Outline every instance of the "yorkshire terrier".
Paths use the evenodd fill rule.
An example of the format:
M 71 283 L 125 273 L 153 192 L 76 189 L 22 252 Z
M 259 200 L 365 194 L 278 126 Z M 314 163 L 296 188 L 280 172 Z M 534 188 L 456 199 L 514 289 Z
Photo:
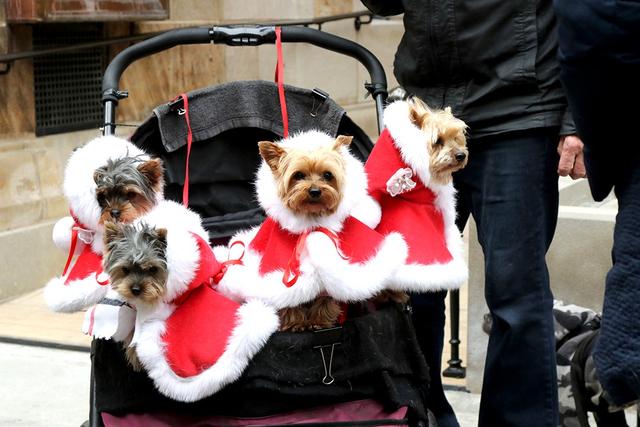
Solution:
M 410 179 L 415 172 L 423 184 L 438 194 L 446 187 L 451 186 L 453 173 L 465 167 L 468 160 L 468 151 L 466 145 L 466 123 L 453 116 L 450 106 L 443 109 L 431 109 L 416 96 L 409 96 L 404 101 L 392 106 L 385 116 L 389 121 L 386 127 L 392 126 L 394 137 L 398 138 L 394 143 L 402 154 L 403 162 L 412 168 L 398 170 L 398 173 L 408 174 L 408 176 L 399 175 L 395 180 L 388 180 L 386 190 L 392 199 L 397 201 L 393 208 L 383 209 L 383 217 L 387 216 L 384 231 L 396 230 L 393 221 L 399 226 L 398 221 L 402 221 L 402 193 L 412 191 L 417 184 Z M 401 290 L 387 289 L 374 299 L 375 305 L 391 301 L 403 304 L 409 301 L 408 295 Z M 455 214 L 453 197 L 449 200 L 444 196 L 436 202 L 447 206 L 451 203 L 450 209 L 439 208 L 443 214 Z M 425 279 L 414 278 L 412 282 L 423 283 L 440 280 L 436 278 L 428 279 L 429 273 L 415 273 Z M 420 229 L 414 230 L 405 229 L 405 233 L 420 233 Z M 376 174 L 376 166 L 371 166 L 369 174 Z M 395 214 L 399 217 L 392 220 L 387 219 Z M 423 245 L 429 242 L 414 242 L 413 244 Z M 396 107 L 407 105 L 407 110 Z M 404 236 L 409 240 L 413 240 L 413 236 Z M 403 128 L 405 120 L 408 126 Z M 434 287 L 442 286 L 439 282 Z M 379 167 L 380 163 L 372 162 Z M 404 116 L 406 110 L 408 117 Z
M 410 119 L 423 133 L 427 138 L 427 144 L 429 156 L 429 169 L 432 182 L 443 185 L 451 182 L 453 173 L 465 167 L 468 159 L 468 151 L 466 145 L 466 124 L 461 120 L 453 116 L 450 106 L 440 110 L 431 109 L 417 97 L 410 97 L 406 100 L 409 104 Z
M 160 301 L 165 292 L 168 275 L 166 256 L 166 228 L 153 228 L 145 224 L 134 225 L 110 222 L 105 222 L 103 268 L 110 278 L 111 287 L 128 302 L 135 306 L 139 304 L 152 305 Z M 129 345 L 132 337 L 128 337 L 123 343 L 127 360 L 134 370 L 139 371 L 141 367 L 135 352 L 135 348 Z
M 349 146 L 353 137 L 339 136 L 333 147 L 321 147 L 312 152 L 307 151 L 303 152 L 293 149 L 285 149 L 276 143 L 267 141 L 259 142 L 259 150 L 261 155 L 271 169 L 277 182 L 278 195 L 288 209 L 295 214 L 311 218 L 331 215 L 335 212 L 342 199 L 342 188 L 344 184 L 345 170 L 345 162 L 339 150 L 343 146 Z
M 276 180 L 278 196 L 282 202 L 294 215 L 304 217 L 310 221 L 334 214 L 342 201 L 346 167 L 345 160 L 340 150 L 351 143 L 352 137 L 340 135 L 332 147 L 319 147 L 314 151 L 303 151 L 292 148 L 284 148 L 276 143 L 267 141 L 259 142 L 259 152 L 270 168 Z M 342 310 L 339 304 L 330 296 L 321 296 L 310 302 L 296 307 L 289 307 L 279 310 L 281 324 L 280 331 L 301 331 L 327 328 L 335 325 Z
M 107 222 L 105 226 L 105 250 L 103 260 L 103 269 L 110 276 L 112 288 L 128 301 L 152 305 L 159 301 L 165 292 L 168 275 L 166 257 L 166 229 L 162 228 L 157 229 L 143 223 L 138 225 L 122 224 Z
M 162 195 L 163 185 L 163 167 L 160 159 L 143 160 L 138 157 L 124 157 L 113 160 L 109 160 L 107 164 L 95 170 L 94 175 L 94 180 L 97 186 L 96 191 L 96 199 L 101 209 L 100 224 L 107 222 L 121 222 L 127 224 L 151 210 L 158 200 L 158 195 Z

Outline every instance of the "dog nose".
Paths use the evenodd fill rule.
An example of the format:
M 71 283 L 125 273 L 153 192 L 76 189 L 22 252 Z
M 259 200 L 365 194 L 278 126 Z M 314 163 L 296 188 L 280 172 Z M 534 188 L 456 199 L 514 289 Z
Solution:
M 142 290 L 142 289 L 139 284 L 135 284 L 131 286 L 131 292 L 134 296 L 138 296 L 141 294 Z
M 116 219 L 118 219 L 119 218 L 121 213 L 119 209 L 112 209 L 110 212 L 112 217 Z
M 455 159 L 459 162 L 461 162 L 465 160 L 466 156 L 467 155 L 463 152 L 459 152 L 455 154 Z
M 319 198 L 321 195 L 321 190 L 318 188 L 312 188 L 308 190 L 309 194 L 312 198 Z

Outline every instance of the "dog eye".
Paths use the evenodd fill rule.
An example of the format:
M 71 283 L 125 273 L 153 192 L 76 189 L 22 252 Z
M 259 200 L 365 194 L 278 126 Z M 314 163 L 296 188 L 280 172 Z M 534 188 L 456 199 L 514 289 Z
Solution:
M 323 178 L 327 181 L 329 181 L 333 179 L 333 174 L 331 172 L 327 171 L 323 173 Z
M 148 271 L 151 274 L 153 274 L 157 273 L 158 269 L 156 266 L 153 266 L 149 268 Z
M 100 207 L 103 208 L 105 207 L 106 203 L 105 197 L 103 194 L 99 194 L 97 197 L 97 201 Z
M 128 200 L 133 200 L 137 195 L 138 194 L 132 191 L 131 191 L 127 193 L 127 196 L 126 194 Z
M 300 180 L 305 178 L 305 174 L 303 172 L 299 171 L 298 171 L 294 173 L 293 178 L 296 180 Z
M 444 142 L 442 138 L 437 138 L 437 139 L 434 144 L 440 146 L 444 144 Z
M 128 275 L 130 272 L 129 268 L 125 267 L 122 267 L 121 270 L 124 275 Z

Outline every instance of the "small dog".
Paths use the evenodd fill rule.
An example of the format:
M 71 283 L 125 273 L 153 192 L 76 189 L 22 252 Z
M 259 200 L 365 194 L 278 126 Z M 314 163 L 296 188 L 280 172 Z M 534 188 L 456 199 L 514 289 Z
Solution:
M 429 156 L 429 170 L 432 182 L 436 184 L 443 185 L 451 183 L 453 173 L 465 167 L 468 160 L 468 150 L 466 146 L 466 123 L 452 115 L 451 108 L 447 107 L 443 110 L 435 110 L 428 107 L 425 103 L 415 96 L 405 96 L 408 103 L 411 122 L 419 128 L 427 138 L 426 142 Z M 391 301 L 405 305 L 409 300 L 409 295 L 402 291 L 386 290 L 375 299 L 376 304 Z
M 429 155 L 429 166 L 432 182 L 443 185 L 451 182 L 453 173 L 465 167 L 468 159 L 468 151 L 466 145 L 466 123 L 452 115 L 451 108 L 447 107 L 443 110 L 435 110 L 430 108 L 417 97 L 410 97 L 406 100 L 409 104 L 410 119 L 427 137 L 427 143 Z
M 285 206 L 295 214 L 313 218 L 334 214 L 342 199 L 342 188 L 344 184 L 345 166 L 344 159 L 338 150 L 342 145 L 347 146 L 351 143 L 352 137 L 339 136 L 333 148 L 322 147 L 313 152 L 301 152 L 294 149 L 287 150 L 275 143 L 266 141 L 259 142 L 259 152 L 271 169 L 277 181 L 278 189 L 278 194 Z
M 114 290 L 129 302 L 152 305 L 159 301 L 165 293 L 168 274 L 166 258 L 166 240 L 167 230 L 163 228 L 153 228 L 146 224 L 132 225 L 119 224 L 109 222 L 105 224 L 105 250 L 103 260 L 103 268 L 111 279 L 111 285 Z
M 166 238 L 167 230 L 162 228 L 153 228 L 145 224 L 135 225 L 109 222 L 105 222 L 103 269 L 110 276 L 111 286 L 118 294 L 133 305 L 142 304 L 152 305 L 160 301 L 166 290 L 168 275 L 166 256 Z M 132 334 L 123 343 L 126 359 L 133 369 L 139 372 L 142 368 L 134 348 L 130 345 Z
M 365 167 L 369 180 L 369 194 L 380 204 L 382 215 L 376 231 L 384 235 L 395 232 L 402 235 L 409 249 L 406 264 L 400 267 L 386 286 L 387 290 L 402 292 L 425 292 L 457 288 L 468 279 L 468 273 L 460 233 L 455 224 L 455 190 L 453 186 L 453 173 L 466 166 L 468 159 L 465 130 L 467 126 L 463 121 L 453 116 L 450 107 L 442 110 L 431 109 L 415 96 L 406 100 L 393 102 L 385 109 L 383 118 L 385 127 L 366 162 Z M 379 297 L 382 303 L 391 300 L 397 302 L 407 301 L 406 295 L 382 293 Z
M 346 167 L 344 158 L 340 152 L 341 147 L 347 146 L 352 142 L 352 137 L 338 136 L 333 147 L 320 147 L 314 151 L 300 151 L 290 148 L 286 149 L 275 143 L 266 141 L 259 142 L 259 152 L 270 168 L 277 182 L 277 193 L 283 204 L 295 215 L 302 216 L 312 220 L 316 218 L 334 214 L 342 201 Z M 295 307 L 289 307 L 279 310 L 282 331 L 298 331 L 328 328 L 335 325 L 342 310 L 340 306 L 332 297 L 320 296 L 312 302 Z
M 107 164 L 95 170 L 94 175 L 94 180 L 97 186 L 96 191 L 96 199 L 101 209 L 100 224 L 107 222 L 121 222 L 127 224 L 151 210 L 157 204 L 158 196 L 162 194 L 163 186 L 163 166 L 160 159 L 143 160 L 138 157 L 124 157 L 113 160 L 109 160 Z

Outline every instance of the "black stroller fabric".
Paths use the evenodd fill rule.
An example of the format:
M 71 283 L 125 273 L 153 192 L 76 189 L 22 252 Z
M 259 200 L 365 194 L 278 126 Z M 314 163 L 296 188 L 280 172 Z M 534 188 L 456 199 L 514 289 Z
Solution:
M 189 404 L 173 401 L 159 394 L 146 374 L 133 372 L 126 364 L 120 344 L 109 341 L 94 340 L 92 348 L 94 375 L 94 399 L 96 411 L 117 414 L 137 412 L 173 411 L 192 414 L 258 417 L 341 402 L 373 398 L 392 411 L 407 405 L 412 425 L 427 425 L 426 404 L 428 381 L 428 370 L 406 309 L 392 303 L 378 311 L 368 312 L 364 303 L 350 307 L 348 320 L 341 329 L 328 333 L 316 332 L 291 333 L 278 331 L 254 358 L 240 379 L 209 398 Z M 265 219 L 255 196 L 253 183 L 260 159 L 256 143 L 261 140 L 276 140 L 282 138 L 282 122 L 276 84 L 270 82 L 254 81 L 229 83 L 188 93 L 189 115 L 193 137 L 190 165 L 190 207 L 200 214 L 213 244 L 223 242 L 239 230 L 258 225 Z M 165 198 L 181 202 L 185 173 L 187 126 L 179 105 L 168 103 L 155 109 L 153 114 L 131 137 L 132 141 L 146 151 L 163 159 L 165 167 Z M 352 135 L 351 152 L 364 161 L 373 147 L 368 137 L 325 92 L 285 86 L 291 133 L 318 128 L 334 136 L 339 134 Z M 336 380 L 330 385 L 322 384 L 328 373 Z M 324 364 L 319 345 L 324 345 Z
M 188 94 L 189 115 L 193 137 L 190 165 L 190 194 L 189 207 L 200 214 L 213 242 L 229 237 L 240 229 L 260 224 L 265 219 L 255 197 L 253 182 L 260 160 L 257 148 L 257 141 L 281 139 L 283 132 L 281 113 L 276 83 L 264 81 L 239 81 L 194 91 Z M 156 108 L 153 115 L 140 126 L 130 139 L 146 151 L 163 159 L 165 164 L 165 198 L 180 201 L 185 177 L 187 127 L 185 118 L 177 105 L 169 102 Z M 290 133 L 314 129 L 323 131 L 333 136 L 341 134 L 354 136 L 350 149 L 360 160 L 365 160 L 372 148 L 372 143 L 364 132 L 352 122 L 343 109 L 319 89 L 309 90 L 285 85 Z
M 209 414 L 244 417 L 260 417 L 295 410 L 373 397 L 390 411 L 406 405 L 413 423 L 427 420 L 424 406 L 427 390 L 428 374 L 425 362 L 416 340 L 408 313 L 397 305 L 392 305 L 377 312 L 348 320 L 340 332 L 339 344 L 335 346 L 331 373 L 335 380 L 330 386 L 321 381 L 326 376 L 320 349 L 315 347 L 325 343 L 313 332 L 294 333 L 284 332 L 275 333 L 263 350 L 257 354 L 240 379 L 209 398 L 189 404 L 173 401 L 159 394 L 146 374 L 133 372 L 127 367 L 121 347 L 112 341 L 96 340 L 94 344 L 94 358 L 96 406 L 99 411 L 117 414 L 139 412 L 169 411 L 194 415 L 205 415 Z M 329 362 L 330 347 L 324 347 L 325 363 Z

